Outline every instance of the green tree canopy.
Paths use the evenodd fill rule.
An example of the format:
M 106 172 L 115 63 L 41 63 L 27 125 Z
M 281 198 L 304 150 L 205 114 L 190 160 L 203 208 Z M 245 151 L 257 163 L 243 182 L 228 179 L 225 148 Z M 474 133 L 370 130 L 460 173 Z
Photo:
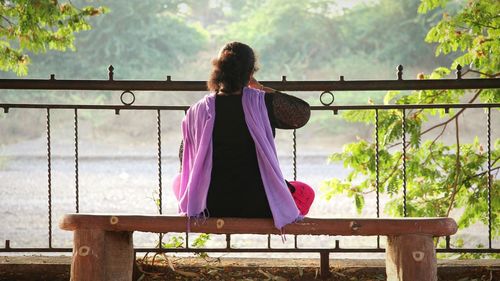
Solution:
M 380 110 L 378 118 L 378 135 L 373 134 L 373 140 L 362 140 L 346 145 L 341 153 L 336 153 L 331 156 L 331 161 L 342 161 L 351 171 L 345 180 L 333 179 L 325 182 L 323 188 L 327 198 L 343 193 L 353 198 L 359 212 L 364 206 L 364 198 L 367 193 L 375 191 L 377 187 L 376 169 L 377 137 L 379 141 L 379 170 L 381 175 L 378 188 L 391 198 L 385 209 L 386 213 L 397 216 L 403 216 L 402 186 L 406 176 L 408 202 L 406 216 L 449 216 L 453 210 L 462 210 L 458 220 L 459 228 L 465 228 L 477 222 L 488 224 L 491 216 L 492 237 L 500 236 L 500 200 L 494 199 L 500 197 L 500 181 L 496 176 L 500 169 L 500 139 L 493 140 L 491 144 L 491 177 L 488 168 L 488 145 L 476 138 L 470 143 L 464 142 L 461 133 L 461 124 L 459 120 L 464 117 L 465 109 L 454 111 L 414 109 L 404 112 L 400 110 Z M 461 1 L 460 9 L 449 10 L 445 0 L 422 0 L 418 12 L 425 13 L 438 9 L 442 15 L 442 19 L 427 33 L 426 42 L 437 43 L 436 55 L 457 53 L 457 57 L 452 64 L 452 68 L 440 67 L 428 74 L 422 73 L 419 79 L 439 79 L 448 76 L 458 64 L 464 65 L 463 76 L 500 77 L 500 18 L 497 13 L 500 9 L 500 2 L 495 0 L 479 0 Z M 479 101 L 499 103 L 500 99 L 500 89 L 470 91 L 456 90 L 431 90 L 415 91 L 409 94 L 393 91 L 386 93 L 384 103 L 409 104 L 456 103 L 465 101 L 472 103 Z M 374 125 L 376 121 L 375 111 L 353 111 L 343 115 L 346 120 Z M 443 140 L 443 134 L 449 127 L 454 128 L 452 142 Z M 425 122 L 436 116 L 440 118 L 436 124 L 424 126 Z M 406 142 L 402 143 L 403 136 L 403 119 L 405 122 Z M 401 150 L 402 145 L 407 149 L 405 158 Z M 402 166 L 403 162 L 407 163 L 405 173 Z M 431 139 L 422 141 L 431 134 Z M 461 246 L 458 240 L 456 246 Z
M 6 71 L 10 70 L 14 71 L 19 75 L 26 75 L 30 61 L 30 57 L 29 52 L 36 53 L 44 53 L 49 49 L 61 51 L 68 49 L 75 49 L 74 41 L 75 37 L 74 33 L 92 28 L 87 22 L 87 18 L 105 13 L 106 9 L 102 7 L 87 6 L 82 8 L 79 8 L 70 2 L 60 3 L 56 0 L 0 0 L 0 69 Z

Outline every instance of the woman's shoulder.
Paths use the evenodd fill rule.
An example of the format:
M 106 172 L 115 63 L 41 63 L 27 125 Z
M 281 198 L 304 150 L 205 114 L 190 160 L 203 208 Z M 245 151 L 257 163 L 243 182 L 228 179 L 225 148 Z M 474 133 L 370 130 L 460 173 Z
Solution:
M 195 103 L 189 107 L 188 112 L 196 110 L 200 108 L 204 108 L 210 106 L 210 104 L 214 102 L 215 100 L 215 93 L 211 93 L 213 92 L 209 93 Z

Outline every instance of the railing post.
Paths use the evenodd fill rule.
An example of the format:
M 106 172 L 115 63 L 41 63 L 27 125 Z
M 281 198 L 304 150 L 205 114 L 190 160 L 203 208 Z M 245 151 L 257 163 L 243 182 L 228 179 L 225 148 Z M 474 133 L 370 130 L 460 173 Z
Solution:
M 330 275 L 329 264 L 329 252 L 327 251 L 321 251 L 320 254 L 320 273 L 322 278 L 326 278 Z

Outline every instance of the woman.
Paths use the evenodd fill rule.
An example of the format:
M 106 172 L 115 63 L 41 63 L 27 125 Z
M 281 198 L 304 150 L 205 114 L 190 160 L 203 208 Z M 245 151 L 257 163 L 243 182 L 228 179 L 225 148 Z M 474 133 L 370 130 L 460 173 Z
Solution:
M 207 86 L 212 93 L 190 107 L 182 123 L 184 149 L 182 155 L 180 186 L 176 192 L 179 203 L 180 212 L 189 216 L 235 217 L 274 218 L 275 226 L 279 229 L 305 215 L 314 197 L 313 189 L 308 190 L 308 197 L 301 213 L 295 202 L 279 167 L 274 141 L 275 128 L 290 129 L 299 128 L 307 122 L 310 116 L 309 105 L 300 99 L 278 92 L 273 89 L 264 87 L 253 78 L 256 69 L 256 60 L 253 50 L 243 43 L 233 42 L 225 45 L 221 50 L 218 57 L 213 60 L 213 68 Z M 289 185 L 292 191 L 307 190 L 308 186 L 300 183 L 293 183 Z

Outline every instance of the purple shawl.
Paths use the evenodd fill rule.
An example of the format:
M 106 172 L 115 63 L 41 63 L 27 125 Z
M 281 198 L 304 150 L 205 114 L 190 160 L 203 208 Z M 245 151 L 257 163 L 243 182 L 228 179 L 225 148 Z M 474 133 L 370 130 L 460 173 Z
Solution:
M 215 118 L 215 94 L 211 93 L 190 107 L 182 123 L 182 128 L 184 145 L 183 160 L 180 183 L 180 189 L 179 212 L 190 217 L 200 216 L 206 210 L 206 200 L 211 179 L 212 161 L 212 135 Z M 294 222 L 302 218 L 288 189 L 279 166 L 274 140 L 265 102 L 265 93 L 251 88 L 244 88 L 242 102 L 246 124 L 255 143 L 257 159 L 263 183 L 276 228 L 280 229 L 287 224 Z

